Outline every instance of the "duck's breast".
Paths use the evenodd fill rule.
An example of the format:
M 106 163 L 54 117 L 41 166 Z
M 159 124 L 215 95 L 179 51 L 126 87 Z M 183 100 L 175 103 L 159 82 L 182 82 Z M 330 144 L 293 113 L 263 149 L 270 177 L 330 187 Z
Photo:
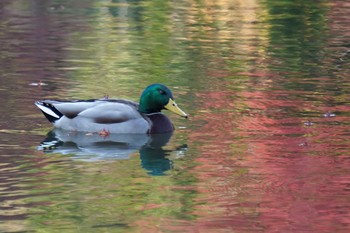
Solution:
M 169 118 L 165 115 L 161 113 L 155 113 L 153 114 L 148 114 L 147 117 L 150 121 L 151 122 L 151 126 L 149 132 L 147 133 L 154 134 L 171 132 L 174 130 L 174 127 L 172 123 Z

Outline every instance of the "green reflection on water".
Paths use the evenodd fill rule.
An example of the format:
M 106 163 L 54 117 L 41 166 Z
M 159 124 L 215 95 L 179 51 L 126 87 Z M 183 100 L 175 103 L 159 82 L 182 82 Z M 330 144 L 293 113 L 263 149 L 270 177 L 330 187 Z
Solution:
M 118 5 L 112 4 L 97 4 L 98 14 L 87 24 L 88 29 L 72 33 L 70 42 L 73 46 L 67 49 L 67 60 L 69 66 L 64 68 L 68 76 L 80 83 L 69 91 L 75 96 L 90 98 L 94 96 L 102 96 L 107 94 L 111 96 L 128 97 L 136 100 L 143 88 L 151 83 L 165 83 L 169 85 L 181 85 L 181 80 L 187 80 L 179 75 L 186 67 L 186 62 L 180 44 L 172 37 L 169 19 L 169 3 L 165 1 L 149 1 L 141 4 L 133 3 L 127 3 Z
M 272 1 L 266 0 L 265 4 L 268 10 L 269 14 L 267 21 L 270 26 L 269 33 L 270 45 L 268 49 L 274 59 L 278 59 L 280 63 L 273 68 L 280 70 L 283 66 L 283 71 L 296 72 L 301 71 L 306 75 L 314 75 L 319 74 L 320 68 L 326 56 L 325 46 L 327 39 L 328 28 L 326 15 L 330 7 L 323 1 L 314 1 L 310 2 L 304 1 Z
M 68 158 L 52 154 L 50 157 L 46 157 L 39 163 L 39 167 L 26 170 L 28 174 L 27 187 L 28 193 L 31 197 L 25 199 L 26 203 L 30 206 L 28 219 L 30 226 L 38 231 L 48 231 L 53 232 L 63 230 L 70 232 L 88 230 L 99 228 L 108 228 L 110 232 L 118 232 L 119 228 L 136 228 L 141 227 L 138 222 L 145 218 L 166 218 L 193 219 L 191 211 L 193 205 L 192 201 L 197 192 L 180 188 L 193 184 L 196 180 L 183 170 L 173 170 L 169 176 L 149 176 L 139 165 L 139 159 L 136 155 L 127 160 L 111 160 L 107 162 L 81 163 L 77 161 L 73 164 Z M 178 167 L 184 162 L 179 161 Z

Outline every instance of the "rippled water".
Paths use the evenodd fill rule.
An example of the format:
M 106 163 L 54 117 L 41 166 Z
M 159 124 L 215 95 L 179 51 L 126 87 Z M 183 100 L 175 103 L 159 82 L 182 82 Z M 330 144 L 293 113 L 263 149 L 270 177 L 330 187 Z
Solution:
M 349 92 L 350 80 L 350 5 L 345 1 L 238 1 L 79 1 L 3 0 L 0 4 L 0 94 L 1 98 L 0 119 L 0 232 L 348 232 L 350 228 L 349 202 L 350 102 Z M 164 83 L 172 89 L 177 102 L 191 116 L 187 121 L 169 113 L 176 127 L 174 134 L 155 136 L 138 135 L 130 136 L 110 135 L 106 137 L 53 130 L 33 103 L 41 99 L 76 99 L 109 97 L 120 97 L 137 100 L 144 87 L 155 82 Z

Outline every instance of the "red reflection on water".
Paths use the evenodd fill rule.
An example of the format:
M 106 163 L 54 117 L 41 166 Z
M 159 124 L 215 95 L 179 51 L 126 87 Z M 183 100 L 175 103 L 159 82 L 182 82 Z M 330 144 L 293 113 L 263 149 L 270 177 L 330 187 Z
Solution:
M 323 105 L 321 100 L 311 101 L 301 98 L 293 98 L 297 93 L 285 91 L 267 91 L 263 90 L 237 93 L 226 91 L 199 94 L 198 97 L 206 99 L 201 106 L 205 110 L 198 117 L 206 122 L 201 128 L 190 134 L 189 141 L 199 145 L 200 152 L 196 160 L 200 164 L 193 169 L 199 181 L 197 189 L 200 197 L 195 201 L 199 203 L 193 213 L 199 217 L 190 227 L 193 231 L 204 232 L 211 232 L 221 229 L 236 231 L 299 232 L 329 232 L 342 231 L 350 225 L 348 190 L 350 174 L 346 171 L 350 164 L 345 153 L 349 151 L 348 127 L 341 122 L 349 122 L 349 117 L 338 115 L 332 118 L 323 118 L 322 113 L 329 111 L 330 107 Z M 335 112 L 349 112 L 349 106 L 340 105 L 330 108 Z M 303 123 L 308 120 L 314 123 L 308 127 Z M 180 224 L 173 230 L 178 230 L 184 227 Z M 300 92 L 300 96 L 309 94 Z
M 242 94 L 249 109 L 259 109 L 253 117 L 248 115 L 242 116 L 242 123 L 238 126 L 242 131 L 243 140 L 252 148 L 249 154 L 240 164 L 249 168 L 250 173 L 259 177 L 260 182 L 253 191 L 260 199 L 256 209 L 260 216 L 256 219 L 267 232 L 333 232 L 346 229 L 350 222 L 348 191 L 349 182 L 342 182 L 349 179 L 350 175 L 346 171 L 349 167 L 349 161 L 346 156 L 349 151 L 348 128 L 343 122 L 349 122 L 349 116 L 337 116 L 333 118 L 324 118 L 322 114 L 330 109 L 336 112 L 349 112 L 349 106 L 335 104 L 327 106 L 324 95 L 313 96 L 316 100 L 309 100 L 309 96 L 315 94 L 311 92 L 303 92 L 299 93 L 283 91 L 256 91 Z M 309 126 L 302 123 L 307 120 L 314 122 Z

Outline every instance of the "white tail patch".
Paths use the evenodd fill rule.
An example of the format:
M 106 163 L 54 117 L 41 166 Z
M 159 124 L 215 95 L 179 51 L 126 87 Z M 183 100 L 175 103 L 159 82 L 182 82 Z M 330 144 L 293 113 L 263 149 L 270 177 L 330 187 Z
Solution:
M 47 114 L 58 119 L 60 118 L 59 116 L 48 107 L 41 105 L 42 104 L 35 103 L 37 107 Z

